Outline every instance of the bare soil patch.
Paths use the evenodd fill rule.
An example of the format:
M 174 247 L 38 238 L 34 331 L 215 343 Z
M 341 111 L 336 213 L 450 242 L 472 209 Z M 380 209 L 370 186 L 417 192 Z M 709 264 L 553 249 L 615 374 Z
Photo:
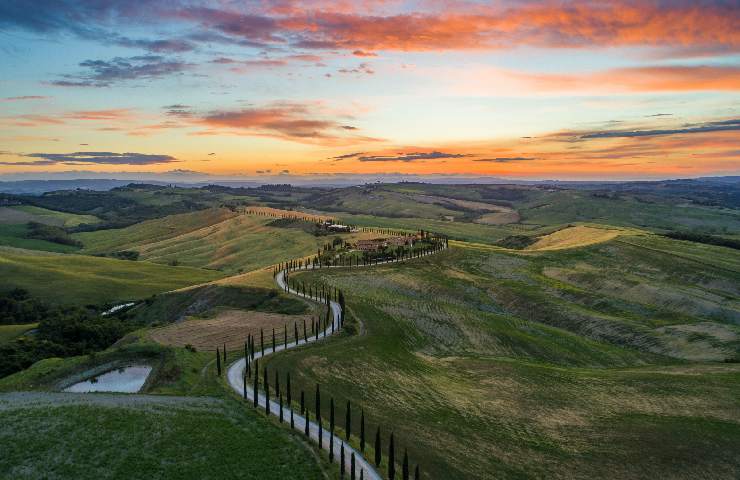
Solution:
M 165 345 L 183 347 L 189 344 L 200 350 L 213 350 L 226 344 L 228 350 L 234 350 L 242 348 L 247 336 L 252 333 L 259 340 L 260 329 L 264 330 L 266 347 L 272 344 L 272 329 L 279 333 L 277 341 L 282 343 L 284 326 L 288 324 L 288 336 L 289 340 L 293 338 L 293 324 L 298 322 L 300 335 L 302 331 L 303 319 L 310 327 L 311 321 L 311 315 L 289 315 L 251 311 L 228 309 L 219 312 L 211 318 L 201 319 L 193 318 L 153 330 L 149 335 L 151 339 Z

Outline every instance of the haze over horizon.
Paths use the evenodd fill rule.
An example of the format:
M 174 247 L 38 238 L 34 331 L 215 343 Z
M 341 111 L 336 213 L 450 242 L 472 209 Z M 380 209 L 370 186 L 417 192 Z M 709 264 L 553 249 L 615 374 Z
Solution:
M 629 1 L 392 1 L 338 2 L 285 0 L 256 2 L 154 1 L 44 1 L 29 8 L 21 2 L 0 2 L 0 60 L 4 66 L 0 86 L 0 179 L 41 178 L 137 177 L 151 175 L 214 178 L 282 178 L 404 176 L 496 177 L 512 179 L 600 180 L 688 178 L 740 174 L 740 10 L 736 2 L 724 0 Z

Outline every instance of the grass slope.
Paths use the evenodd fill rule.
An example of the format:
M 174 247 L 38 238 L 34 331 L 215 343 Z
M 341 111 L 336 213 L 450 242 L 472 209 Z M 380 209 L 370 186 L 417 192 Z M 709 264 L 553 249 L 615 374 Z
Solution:
M 323 477 L 320 466 L 310 450 L 293 435 L 259 417 L 256 412 L 233 401 L 197 399 L 178 397 L 157 398 L 97 395 L 81 404 L 68 404 L 49 394 L 35 394 L 23 403 L 3 401 L 9 396 L 0 396 L 0 471 L 10 479 L 58 478 L 97 479 L 136 478 L 180 479 L 185 478 L 214 479 L 234 478 L 257 479 L 317 479 Z
M 173 267 L 145 262 L 136 262 L 80 255 L 65 255 L 4 247 L 0 247 L 0 277 L 4 279 L 1 288 L 8 290 L 17 287 L 26 289 L 33 295 L 51 303 L 70 304 L 98 304 L 145 297 L 157 293 L 212 280 L 219 276 L 216 272 L 186 267 Z
M 226 209 L 211 209 L 197 212 L 172 216 L 140 223 L 124 229 L 108 230 L 74 235 L 85 244 L 85 252 L 99 253 L 123 250 L 137 250 L 143 259 L 158 263 L 177 262 L 182 265 L 221 270 L 232 273 L 252 270 L 290 259 L 314 253 L 318 247 L 327 241 L 327 237 L 316 237 L 302 229 L 273 227 L 269 225 L 275 218 L 239 214 Z
M 28 205 L 22 205 L 10 207 L 0 207 L 0 224 L 20 224 L 33 221 L 35 222 L 62 227 L 74 227 L 83 224 L 92 224 L 97 223 L 101 220 L 92 215 L 80 215 L 64 212 Z
M 65 245 L 44 240 L 31 238 L 27 238 L 29 231 L 27 224 L 4 225 L 0 224 L 0 245 L 4 246 L 34 250 L 46 251 L 60 253 L 69 253 L 79 251 L 79 247 L 71 245 Z
M 358 331 L 357 319 L 363 320 L 366 335 L 342 337 L 320 346 L 284 353 L 267 362 L 270 370 L 289 371 L 296 387 L 311 392 L 320 382 L 323 397 L 334 397 L 341 420 L 346 399 L 352 401 L 354 413 L 364 408 L 370 434 L 380 424 L 386 446 L 388 432 L 394 430 L 397 448 L 408 448 L 410 457 L 432 478 L 697 478 L 732 478 L 740 473 L 740 458 L 733 452 L 740 435 L 740 367 L 736 364 L 690 364 L 679 359 L 695 354 L 694 347 L 720 360 L 738 354 L 740 344 L 728 337 L 708 339 L 700 335 L 677 347 L 673 333 L 660 330 L 669 325 L 716 325 L 736 331 L 739 272 L 714 265 L 728 253 L 717 248 L 691 253 L 706 260 L 700 264 L 690 256 L 666 257 L 616 240 L 584 248 L 521 254 L 458 248 L 404 265 L 300 274 L 344 289 L 348 300 L 348 331 Z M 593 277 L 586 283 L 549 276 L 551 268 L 588 268 Z M 635 298 L 607 285 L 614 280 L 651 294 Z M 667 247 L 653 237 L 635 237 L 659 250 Z

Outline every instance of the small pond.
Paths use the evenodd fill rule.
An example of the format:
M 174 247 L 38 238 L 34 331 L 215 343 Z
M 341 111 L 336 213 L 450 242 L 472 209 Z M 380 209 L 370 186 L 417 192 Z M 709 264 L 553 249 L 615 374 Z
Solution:
M 92 392 L 113 392 L 136 393 L 141 389 L 152 370 L 151 366 L 134 365 L 121 368 L 109 371 L 81 382 L 76 383 L 64 389 L 65 392 L 85 393 Z

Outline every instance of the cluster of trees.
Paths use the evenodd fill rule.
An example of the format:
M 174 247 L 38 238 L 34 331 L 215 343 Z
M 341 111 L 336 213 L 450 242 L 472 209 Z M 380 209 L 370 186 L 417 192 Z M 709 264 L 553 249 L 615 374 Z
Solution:
M 24 369 L 43 358 L 73 356 L 93 353 L 107 348 L 127 333 L 138 327 L 134 323 L 127 321 L 125 315 L 102 316 L 96 308 L 69 307 L 51 306 L 30 297 L 26 291 L 15 289 L 0 299 L 0 318 L 3 323 L 38 323 L 38 327 L 32 333 L 0 346 L 0 378 Z
M 59 244 L 73 246 L 81 248 L 83 246 L 81 242 L 71 237 L 65 229 L 56 226 L 35 222 L 29 222 L 27 225 L 27 231 L 26 236 L 27 238 L 43 240 Z
M 740 240 L 727 238 L 708 234 L 684 231 L 670 231 L 672 232 L 665 233 L 664 236 L 675 239 L 707 244 L 726 247 L 740 250 Z
M 307 259 L 298 259 L 280 263 L 273 267 L 273 276 L 284 270 L 288 273 L 294 270 L 303 270 L 311 268 L 335 267 L 339 266 L 346 267 L 375 265 L 384 262 L 396 262 L 419 257 L 445 249 L 449 245 L 447 237 L 439 237 L 430 235 L 415 243 L 413 247 L 390 247 L 377 252 L 364 252 L 360 257 L 348 252 L 342 252 L 334 251 L 335 245 L 327 244 L 324 251 L 319 249 L 316 255 Z
M 511 235 L 513 236 L 508 236 L 497 242 L 496 241 L 496 245 L 506 248 L 515 249 L 523 249 L 537 242 L 537 237 L 533 236 L 523 235 Z
M 48 314 L 49 307 L 40 301 L 32 298 L 26 290 L 20 288 L 16 288 L 0 295 L 0 325 L 37 323 Z

